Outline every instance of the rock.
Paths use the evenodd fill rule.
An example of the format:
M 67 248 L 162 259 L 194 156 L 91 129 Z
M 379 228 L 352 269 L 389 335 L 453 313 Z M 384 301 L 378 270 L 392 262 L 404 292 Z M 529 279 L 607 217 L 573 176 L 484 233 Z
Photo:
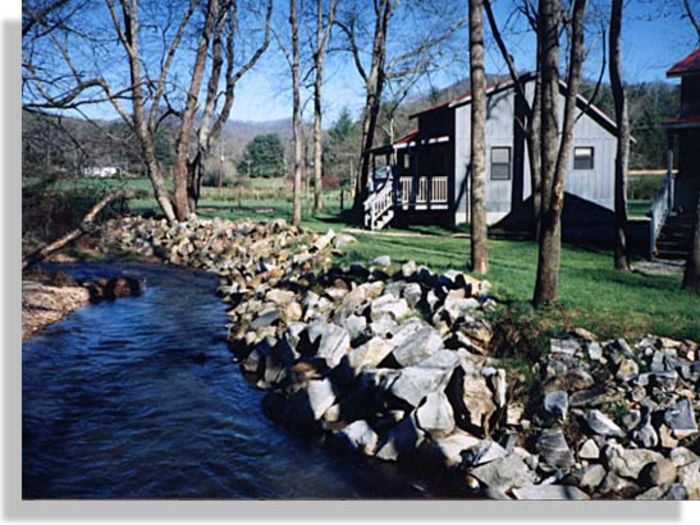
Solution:
M 347 353 L 350 348 L 350 337 L 348 331 L 338 325 L 320 320 L 309 324 L 306 331 L 310 348 L 302 348 L 297 350 L 303 355 L 316 356 L 325 359 L 330 367 L 336 366 Z
M 351 235 L 343 233 L 338 233 L 340 234 L 336 234 L 333 240 L 334 247 L 341 250 L 347 247 L 351 244 L 357 242 L 356 238 Z
M 675 437 L 681 439 L 697 432 L 698 429 L 692 404 L 688 399 L 681 399 L 665 411 L 664 416 L 664 423 L 672 430 Z
M 392 346 L 396 346 L 395 335 L 399 326 L 394 319 L 389 316 L 384 316 L 370 323 L 369 326 L 369 331 L 370 335 L 380 337 L 386 339 L 391 339 Z
M 375 457 L 388 461 L 397 461 L 403 456 L 410 457 L 425 439 L 425 434 L 418 426 L 415 419 L 415 414 L 412 413 L 408 415 L 388 433 L 384 441 L 377 452 Z
M 662 455 L 648 449 L 626 449 L 619 445 L 611 445 L 606 448 L 605 453 L 608 466 L 619 476 L 636 480 L 639 478 L 641 472 L 647 465 L 658 462 L 664 459 Z
M 379 438 L 377 434 L 365 420 L 358 420 L 350 424 L 344 428 L 333 433 L 334 440 L 343 446 L 353 450 L 358 451 L 368 456 L 373 456 L 378 446 Z
M 631 380 L 635 378 L 639 373 L 639 366 L 634 360 L 629 358 L 624 358 L 626 359 L 622 359 L 619 365 L 615 376 L 618 381 L 626 382 Z
M 687 490 L 683 484 L 678 483 L 671 485 L 664 495 L 662 499 L 665 500 L 685 500 L 689 498 L 689 494 Z
M 384 256 L 379 256 L 374 259 L 370 262 L 371 265 L 376 266 L 383 267 L 387 267 L 391 265 L 391 260 L 390 256 L 386 255 L 382 255 Z
M 561 354 L 573 356 L 580 348 L 580 344 L 577 340 L 572 338 L 564 339 L 556 339 L 552 338 L 550 341 L 550 353 L 555 354 Z
M 605 477 L 607 472 L 603 466 L 599 464 L 591 464 L 584 471 L 579 484 L 581 487 L 592 491 L 599 486 Z
M 490 462 L 479 466 L 471 470 L 470 474 L 480 481 L 484 485 L 489 488 L 499 488 L 505 490 L 515 487 L 521 487 L 531 485 L 536 479 L 536 474 L 530 470 L 522 459 L 516 454 L 511 454 L 505 457 L 498 458 Z
M 460 429 L 455 429 L 450 435 L 442 437 L 438 437 L 433 440 L 444 459 L 444 465 L 448 468 L 458 465 L 463 461 L 462 452 L 471 448 L 480 443 L 479 439 Z
M 466 287 L 466 281 L 464 273 L 453 269 L 451 269 L 446 271 L 438 277 L 438 281 L 439 285 L 444 286 L 449 289 L 453 289 L 462 288 Z
M 685 447 L 677 447 L 670 451 L 670 458 L 673 462 L 676 467 L 680 467 L 697 461 L 700 461 L 700 457 Z
M 573 466 L 575 462 L 573 455 L 565 439 L 561 429 L 552 429 L 550 430 L 544 430 L 536 442 L 536 448 L 544 461 L 549 465 L 556 468 L 569 468 Z
M 514 489 L 512 494 L 519 500 L 587 500 L 591 498 L 586 494 L 576 487 L 565 485 L 549 484 L 551 485 L 532 485 Z
M 579 449 L 579 458 L 589 460 L 598 460 L 600 456 L 600 452 L 599 448 L 593 439 L 587 439 Z
M 455 368 L 459 365 L 459 358 L 451 351 L 445 351 L 452 355 L 438 355 L 442 353 L 434 354 L 435 359 L 428 359 L 416 365 L 408 366 L 398 371 L 398 377 L 394 379 L 390 387 L 390 392 L 397 397 L 405 401 L 414 407 L 419 405 L 423 398 L 427 395 L 434 392 L 443 392 L 448 384 Z
M 335 403 L 335 393 L 331 382 L 327 379 L 310 381 L 292 395 L 286 404 L 283 417 L 285 422 L 292 427 L 300 429 L 306 429 L 313 425 L 314 422 L 320 420 L 325 412 Z
M 674 437 L 673 432 L 666 424 L 661 424 L 658 429 L 659 442 L 663 448 L 672 449 L 678 446 L 678 440 Z
M 463 463 L 469 467 L 475 467 L 482 464 L 488 463 L 496 459 L 505 457 L 509 453 L 500 445 L 496 441 L 484 440 L 461 452 Z
M 278 305 L 283 306 L 288 304 L 292 302 L 295 298 L 294 292 L 277 288 L 274 288 L 266 294 L 266 299 Z
M 325 249 L 333 240 L 335 236 L 335 232 L 330 228 L 324 235 L 320 237 L 313 243 L 313 247 L 318 251 Z
M 696 500 L 700 498 L 700 461 L 695 461 L 695 462 L 684 465 L 677 469 L 678 480 L 683 486 L 686 489 L 688 498 Z
M 597 434 L 604 436 L 623 437 L 624 433 L 621 428 L 608 417 L 599 410 L 595 409 L 587 411 L 584 418 L 586 423 L 591 430 Z
M 475 310 L 479 308 L 480 304 L 475 298 L 453 298 L 448 296 L 445 300 L 443 305 L 443 309 L 447 314 L 450 322 L 454 323 L 459 320 L 470 316 Z
M 677 471 L 673 462 L 669 459 L 661 457 L 655 461 L 645 466 L 640 475 L 640 479 L 645 486 L 666 486 L 676 482 Z
M 398 320 L 408 315 L 411 311 L 406 300 L 402 298 L 398 299 L 389 293 L 378 298 L 372 301 L 370 309 L 372 320 L 376 320 L 384 316 L 390 315 L 393 319 Z
M 659 437 L 654 427 L 651 422 L 651 415 L 648 413 L 643 415 L 639 424 L 636 429 L 633 430 L 631 437 L 637 444 L 645 448 L 655 448 L 659 442 Z
M 357 371 L 366 368 L 375 368 L 393 351 L 393 346 L 386 340 L 380 337 L 374 337 L 356 349 L 351 349 L 347 355 L 348 362 L 351 367 Z
M 427 432 L 432 436 L 442 436 L 450 434 L 455 429 L 455 423 L 453 410 L 446 395 L 442 392 L 434 392 L 427 395 L 416 411 L 416 422 L 421 429 Z
M 598 490 L 601 494 L 606 495 L 612 493 L 624 493 L 631 492 L 636 493 L 639 489 L 637 485 L 631 481 L 621 477 L 616 472 L 612 471 L 608 471 L 601 485 L 599 485 Z
M 423 292 L 421 286 L 417 283 L 407 283 L 403 290 L 403 296 L 410 308 L 415 308 L 420 302 L 422 298 Z
M 598 342 L 592 341 L 594 342 L 589 342 L 586 346 L 587 354 L 590 360 L 595 361 L 601 361 L 603 358 L 603 353 L 602 348 Z
M 417 331 L 409 338 L 408 337 L 394 349 L 393 356 L 399 364 L 404 367 L 416 364 L 426 359 L 443 347 L 443 343 L 442 339 L 435 329 L 429 326 L 425 326 Z M 403 340 L 403 334 L 399 332 L 396 339 Z
M 568 395 L 566 391 L 556 390 L 545 395 L 544 400 L 544 407 L 545 411 L 554 416 L 563 420 L 566 420 L 568 409 Z
M 411 260 L 404 264 L 401 268 L 401 276 L 405 279 L 411 279 L 416 272 L 416 263 Z
M 630 431 L 637 427 L 641 422 L 642 418 L 641 411 L 637 410 L 628 410 L 622 417 L 622 424 L 626 430 Z
M 280 317 L 280 312 L 276 309 L 272 309 L 264 311 L 258 314 L 251 324 L 251 329 L 255 330 L 275 324 L 279 321 Z
M 497 409 L 492 391 L 488 387 L 486 379 L 480 372 L 472 371 L 466 373 L 460 368 L 455 373 L 454 379 L 450 386 L 449 396 L 454 409 L 457 424 L 462 428 L 469 431 L 477 430 L 487 435 L 490 428 L 490 419 Z
M 662 498 L 667 489 L 666 487 L 654 486 L 644 492 L 636 496 L 635 499 L 642 501 L 658 500 L 662 499 Z
M 351 341 L 353 341 L 362 335 L 367 327 L 367 319 L 363 316 L 351 315 L 344 321 L 343 327 L 348 331 Z

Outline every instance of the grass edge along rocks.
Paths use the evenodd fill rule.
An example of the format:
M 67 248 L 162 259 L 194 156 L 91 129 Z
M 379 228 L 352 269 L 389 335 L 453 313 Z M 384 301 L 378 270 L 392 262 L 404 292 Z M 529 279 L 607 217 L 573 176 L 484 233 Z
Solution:
M 489 297 L 489 284 L 453 270 L 438 275 L 410 261 L 394 272 L 388 257 L 341 267 L 332 265 L 332 253 L 354 242 L 350 235 L 318 234 L 287 225 L 284 221 L 190 221 L 173 227 L 152 219 L 129 218 L 107 226 L 102 235 L 114 247 L 160 257 L 169 262 L 217 271 L 221 280 L 219 295 L 232 306 L 228 313 L 231 345 L 245 374 L 266 393 L 262 408 L 269 417 L 297 433 L 325 436 L 329 444 L 380 461 L 397 462 L 445 480 L 456 492 L 479 497 L 513 499 L 584 499 L 595 498 L 700 499 L 700 436 L 697 425 L 700 379 L 700 348 L 697 343 L 649 336 L 630 344 L 623 339 L 600 341 L 585 329 L 551 340 L 535 359 L 515 368 L 503 348 L 495 348 L 495 301 Z

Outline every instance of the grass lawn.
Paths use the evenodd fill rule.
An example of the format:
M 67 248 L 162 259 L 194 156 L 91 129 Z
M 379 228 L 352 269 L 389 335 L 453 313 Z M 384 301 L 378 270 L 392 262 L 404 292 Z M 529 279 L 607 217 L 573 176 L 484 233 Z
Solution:
M 680 289 L 681 276 L 649 276 L 636 272 L 624 274 L 612 270 L 611 253 L 565 245 L 563 249 L 560 278 L 560 307 L 543 313 L 533 314 L 529 305 L 535 281 L 537 247 L 533 242 L 491 239 L 489 243 L 490 270 L 487 276 L 498 299 L 524 315 L 555 330 L 576 326 L 585 327 L 605 337 L 623 335 L 636 338 L 650 332 L 671 337 L 700 339 L 700 298 Z M 352 230 L 358 241 L 339 261 L 367 261 L 379 255 L 389 255 L 397 265 L 411 259 L 438 271 L 450 268 L 467 270 L 470 240 L 464 233 L 465 229 L 455 231 L 431 226 L 407 230 L 389 229 L 376 233 Z M 231 191 L 219 198 L 218 189 L 205 189 L 198 215 L 206 217 L 218 216 L 229 219 L 291 217 L 291 194 L 272 200 L 242 199 L 240 208 Z M 326 212 L 316 215 L 310 214 L 305 206 L 303 225 L 317 231 L 325 231 L 329 228 L 341 231 L 351 227 L 338 221 L 339 195 L 337 191 L 326 194 Z M 140 192 L 140 197 L 129 201 L 130 210 L 140 212 L 156 209 L 155 201 Z M 642 216 L 648 207 L 648 201 L 630 201 L 630 216 Z M 147 181 L 129 180 L 126 186 L 136 189 L 147 189 Z M 86 181 L 82 183 L 99 185 L 105 181 Z

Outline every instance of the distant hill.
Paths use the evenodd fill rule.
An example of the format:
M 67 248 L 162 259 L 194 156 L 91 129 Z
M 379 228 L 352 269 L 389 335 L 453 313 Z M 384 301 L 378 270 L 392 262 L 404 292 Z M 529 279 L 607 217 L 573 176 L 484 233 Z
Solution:
M 258 135 L 274 133 L 278 135 L 285 146 L 291 141 L 292 131 L 292 123 L 291 119 L 277 119 L 279 120 L 262 121 L 258 122 L 237 120 L 229 120 L 223 130 L 222 135 L 228 155 L 238 158 L 248 142 Z

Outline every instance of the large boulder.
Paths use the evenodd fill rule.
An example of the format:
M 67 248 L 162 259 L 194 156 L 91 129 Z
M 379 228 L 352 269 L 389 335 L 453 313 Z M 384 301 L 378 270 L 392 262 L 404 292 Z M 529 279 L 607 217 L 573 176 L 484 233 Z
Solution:
M 306 330 L 306 340 L 302 337 L 298 350 L 301 355 L 309 357 L 318 357 L 324 359 L 330 368 L 335 367 L 347 353 L 350 348 L 350 337 L 348 331 L 344 328 L 333 323 L 328 323 L 320 320 L 310 323 Z
M 559 429 L 549 429 L 542 432 L 536 443 L 536 448 L 545 463 L 555 468 L 569 468 L 573 466 L 575 462 L 574 457 L 565 439 L 563 432 Z
M 459 357 L 453 352 L 445 350 L 435 353 L 432 357 L 412 366 L 406 367 L 397 371 L 399 376 L 391 383 L 390 392 L 396 397 L 405 401 L 414 407 L 418 406 L 424 397 L 433 392 L 443 392 L 448 384 L 455 368 L 459 366 Z
M 314 428 L 316 422 L 320 421 L 324 414 L 335 402 L 335 391 L 331 382 L 327 379 L 321 380 L 313 380 L 309 381 L 302 386 L 293 394 L 289 398 L 284 409 L 283 418 L 286 424 L 295 429 L 304 430 Z
M 365 420 L 358 420 L 353 422 L 344 428 L 333 432 L 332 437 L 333 441 L 339 445 L 344 447 L 361 453 L 368 456 L 373 456 L 376 452 L 379 441 L 379 436 Z
M 536 475 L 517 454 L 513 453 L 507 456 L 498 458 L 493 461 L 486 463 L 475 468 L 470 471 L 471 475 L 478 479 L 481 484 L 489 488 L 498 488 L 506 491 L 512 488 L 523 487 L 533 484 L 538 479 Z
M 434 353 L 443 347 L 443 342 L 438 332 L 433 328 L 429 326 L 423 326 L 411 336 L 407 338 L 397 345 L 393 352 L 393 356 L 399 365 L 406 367 L 419 363 L 430 357 Z M 399 340 L 403 339 L 403 333 L 397 333 L 397 337 L 394 341 L 398 338 Z M 416 325 L 412 323 L 411 328 Z
M 390 354 L 394 348 L 390 341 L 380 337 L 375 336 L 359 347 L 351 350 L 347 355 L 348 364 L 356 371 L 366 368 L 375 368 Z
M 489 434 L 491 427 L 491 419 L 498 407 L 494 398 L 494 394 L 488 385 L 487 378 L 483 376 L 479 370 L 473 369 L 465 371 L 461 366 L 454 373 L 447 392 L 454 410 L 457 425 L 464 430 L 485 435 Z
M 416 411 L 416 420 L 419 427 L 433 436 L 443 436 L 452 432 L 455 428 L 454 413 L 446 395 L 442 392 L 434 392 L 427 395 Z

